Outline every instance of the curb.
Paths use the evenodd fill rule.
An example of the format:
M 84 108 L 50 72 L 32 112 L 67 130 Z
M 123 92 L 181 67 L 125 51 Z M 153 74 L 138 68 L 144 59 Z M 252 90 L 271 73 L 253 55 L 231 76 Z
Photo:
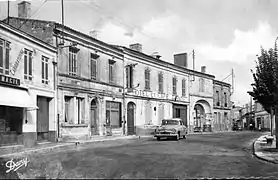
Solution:
M 255 149 L 255 145 L 258 140 L 261 136 L 260 137 L 255 139 L 253 142 L 252 151 L 253 149 L 253 155 L 257 158 L 263 161 L 268 162 L 274 164 L 278 164 L 278 162 L 276 162 L 272 160 L 270 160 L 266 158 L 264 158 L 258 155 Z
M 0 155 L 0 158 L 11 157 L 16 157 L 24 155 L 28 155 L 33 153 L 42 152 L 48 152 L 54 149 L 57 149 L 65 147 L 75 146 L 78 144 L 88 144 L 96 142 L 112 141 L 119 140 L 132 140 L 149 138 L 152 136 L 124 136 L 122 137 L 111 138 L 103 139 L 98 139 L 87 141 L 81 141 L 67 142 L 64 144 L 60 144 L 50 147 L 41 148 L 37 149 L 33 149 L 20 152 L 12 153 L 8 154 Z

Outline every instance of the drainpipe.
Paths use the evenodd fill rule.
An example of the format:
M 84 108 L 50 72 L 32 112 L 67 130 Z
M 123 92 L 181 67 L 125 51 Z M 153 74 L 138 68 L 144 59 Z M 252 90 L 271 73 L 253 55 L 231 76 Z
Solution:
M 126 119 L 125 121 L 126 117 L 126 107 L 125 103 L 126 105 L 125 100 L 125 59 L 124 50 L 122 47 L 121 49 L 123 53 L 123 120 L 122 124 L 123 132 L 124 136 L 126 133 L 125 129 Z
M 58 40 L 56 35 L 56 49 L 57 47 L 56 56 L 56 64 L 55 62 L 53 69 L 54 67 L 54 86 L 55 92 L 56 96 L 55 94 L 56 113 L 57 117 L 56 116 L 57 120 L 57 137 L 56 139 L 57 143 L 60 136 L 60 119 L 58 111 L 58 67 L 59 53 L 60 49 L 58 45 Z

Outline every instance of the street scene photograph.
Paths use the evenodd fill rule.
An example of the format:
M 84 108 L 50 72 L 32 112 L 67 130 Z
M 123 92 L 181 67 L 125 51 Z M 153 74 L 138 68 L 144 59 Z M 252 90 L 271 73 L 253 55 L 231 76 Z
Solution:
M 0 0 L 0 179 L 278 179 L 278 111 L 278 20 L 278 1 L 274 0 L 116 0 Z

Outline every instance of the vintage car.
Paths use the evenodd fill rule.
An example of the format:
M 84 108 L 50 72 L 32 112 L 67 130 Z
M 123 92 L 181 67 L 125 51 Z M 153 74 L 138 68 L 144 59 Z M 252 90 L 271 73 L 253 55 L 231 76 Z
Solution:
M 173 118 L 169 119 L 163 119 L 162 122 L 161 126 L 160 126 L 155 129 L 154 136 L 155 137 L 159 140 L 162 138 L 174 138 L 177 140 L 179 140 L 181 137 L 185 139 L 188 133 L 187 128 L 184 124 L 182 120 L 179 118 Z

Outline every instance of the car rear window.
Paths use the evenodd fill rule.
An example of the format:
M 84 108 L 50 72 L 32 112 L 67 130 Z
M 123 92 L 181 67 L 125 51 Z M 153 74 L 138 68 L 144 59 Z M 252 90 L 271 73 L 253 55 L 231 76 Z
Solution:
M 178 125 L 179 123 L 179 121 L 175 120 L 162 120 L 162 125 Z

